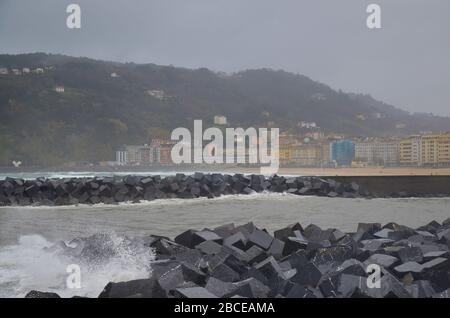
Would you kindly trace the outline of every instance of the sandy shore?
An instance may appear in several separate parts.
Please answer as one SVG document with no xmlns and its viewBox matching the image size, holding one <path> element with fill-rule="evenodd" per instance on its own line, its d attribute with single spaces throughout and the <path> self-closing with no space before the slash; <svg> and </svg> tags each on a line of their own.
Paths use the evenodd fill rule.
<svg viewBox="0 0 450 318">
<path fill-rule="evenodd" d="M 450 176 L 450 168 L 429 168 L 399 167 L 392 168 L 374 167 L 366 167 L 364 168 L 280 168 L 278 174 L 283 175 L 297 175 L 328 176 L 410 176 L 414 175 L 421 176 L 433 175 L 438 176 L 440 175 L 445 176 Z M 255 168 L 235 168 L 234 171 L 245 173 L 259 173 L 259 169 Z"/>
</svg>

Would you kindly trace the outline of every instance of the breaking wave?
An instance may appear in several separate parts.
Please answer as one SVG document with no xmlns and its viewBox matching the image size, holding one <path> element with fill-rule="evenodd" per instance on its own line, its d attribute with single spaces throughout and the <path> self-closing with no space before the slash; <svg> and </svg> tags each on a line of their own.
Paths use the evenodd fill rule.
<svg viewBox="0 0 450 318">
<path fill-rule="evenodd" d="M 0 297 L 8 298 L 17 297 L 24 297 L 29 291 L 34 290 L 46 291 L 58 293 L 62 297 L 82 296 L 87 297 L 97 297 L 109 281 L 117 282 L 150 277 L 150 265 L 154 258 L 154 254 L 151 248 L 146 245 L 145 238 L 133 239 L 113 234 L 98 234 L 84 238 L 78 238 L 68 242 L 61 241 L 56 243 L 50 242 L 45 238 L 39 235 L 29 235 L 21 236 L 17 244 L 0 247 Z M 81 273 L 81 289 L 67 289 L 66 281 L 70 274 L 65 271 L 71 263 L 79 266 Z"/>
</svg>

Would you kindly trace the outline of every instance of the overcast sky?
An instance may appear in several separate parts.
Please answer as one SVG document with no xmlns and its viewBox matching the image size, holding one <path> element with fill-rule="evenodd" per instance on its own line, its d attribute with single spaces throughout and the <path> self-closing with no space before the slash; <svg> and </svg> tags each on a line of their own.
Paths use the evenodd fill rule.
<svg viewBox="0 0 450 318">
<path fill-rule="evenodd" d="M 344 91 L 368 93 L 377 98 L 412 112 L 429 112 L 450 116 L 450 0 L 195 0 L 6 0 L 0 0 L 0 53 L 48 52 L 125 62 L 130 61 L 142 63 L 170 64 L 192 68 L 205 67 L 218 71 L 232 72 L 244 69 L 266 67 L 300 73 Z M 80 4 L 82 11 L 82 29 L 70 31 L 66 26 L 66 6 L 70 3 Z M 369 30 L 366 26 L 366 6 L 371 3 L 380 4 L 382 11 L 382 30 Z"/>
</svg>

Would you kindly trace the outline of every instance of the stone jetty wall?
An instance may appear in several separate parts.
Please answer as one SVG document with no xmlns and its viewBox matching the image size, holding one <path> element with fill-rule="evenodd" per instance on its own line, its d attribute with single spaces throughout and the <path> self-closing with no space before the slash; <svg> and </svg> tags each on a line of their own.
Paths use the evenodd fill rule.
<svg viewBox="0 0 450 318">
<path fill-rule="evenodd" d="M 261 175 L 223 174 L 213 174 L 196 173 L 192 175 L 178 174 L 174 176 L 162 177 L 158 175 L 152 176 L 137 176 L 133 175 L 109 177 L 89 178 L 71 178 L 51 179 L 39 178 L 32 180 L 28 180 L 8 178 L 0 182 L 0 205 L 6 206 L 13 205 L 53 205 L 94 204 L 101 203 L 112 204 L 122 202 L 137 202 L 141 200 L 148 200 L 172 198 L 181 198 L 185 199 L 203 197 L 211 198 L 223 195 L 244 194 L 267 191 L 280 193 L 284 192 L 297 195 L 309 195 L 350 198 L 363 197 L 367 198 L 378 197 L 397 197 L 450 196 L 450 177 L 287 177 L 279 176 L 265 177 Z"/>
<path fill-rule="evenodd" d="M 95 178 L 78 178 L 48 179 L 40 178 L 33 180 L 27 180 L 7 178 L 0 182 L 0 205 L 28 205 L 32 204 L 51 205 L 90 204 L 103 203 L 112 204 L 122 202 L 137 202 L 141 200 L 148 200 L 174 198 L 181 198 L 185 199 L 203 197 L 214 198 L 222 195 L 241 194 L 250 194 L 263 191 L 284 192 L 300 195 L 316 195 L 334 197 L 345 197 L 350 198 L 359 197 L 368 194 L 363 192 L 355 182 L 345 183 L 335 182 L 334 180 L 315 177 L 305 177 L 287 178 L 280 176 L 274 176 L 267 178 L 261 175 L 246 175 L 238 174 L 233 175 L 196 173 L 192 175 L 178 174 L 174 176 L 162 177 L 158 175 L 154 176 L 133 176 L 135 175 Z"/>
<path fill-rule="evenodd" d="M 344 183 L 355 182 L 362 188 L 366 189 L 370 192 L 372 196 L 385 197 L 425 197 L 450 196 L 450 176 L 348 176 L 350 177 L 342 176 L 338 177 L 327 177 L 339 182 Z"/>
</svg>

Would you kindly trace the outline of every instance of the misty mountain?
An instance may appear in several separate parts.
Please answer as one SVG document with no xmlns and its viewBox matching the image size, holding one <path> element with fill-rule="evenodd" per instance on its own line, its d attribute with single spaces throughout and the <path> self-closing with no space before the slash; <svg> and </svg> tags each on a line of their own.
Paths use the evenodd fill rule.
<svg viewBox="0 0 450 318">
<path fill-rule="evenodd" d="M 268 69 L 248 70 L 232 74 L 217 73 L 206 69 L 191 69 L 151 64 L 118 63 L 38 53 L 19 55 L 0 55 L 0 68 L 5 67 L 9 69 L 9 75 L 0 75 L 0 165 L 10 165 L 11 160 L 22 160 L 25 164 L 52 165 L 70 161 L 91 161 L 113 160 L 115 148 L 125 143 L 136 144 L 147 143 L 151 137 L 169 134 L 172 129 L 178 127 L 190 127 L 194 119 L 203 119 L 205 124 L 212 124 L 214 115 L 225 115 L 232 127 L 261 126 L 273 125 L 281 130 L 299 131 L 298 123 L 302 121 L 313 121 L 325 131 L 357 136 L 382 136 L 405 135 L 427 130 L 439 131 L 450 130 L 450 118 L 424 114 L 412 114 L 376 100 L 368 95 L 355 94 L 338 91 L 302 75 Z M 30 73 L 19 75 L 11 74 L 11 68 L 30 68 Z M 31 71 L 37 68 L 45 69 L 42 74 L 36 74 Z M 64 92 L 56 92 L 55 87 L 64 87 Z"/>
</svg>

